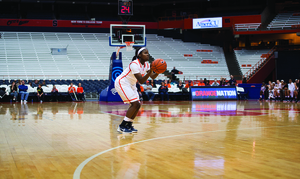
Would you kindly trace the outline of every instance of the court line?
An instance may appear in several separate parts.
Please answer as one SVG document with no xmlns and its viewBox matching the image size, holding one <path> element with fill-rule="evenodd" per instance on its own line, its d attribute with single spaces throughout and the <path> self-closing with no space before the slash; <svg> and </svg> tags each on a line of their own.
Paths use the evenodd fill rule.
<svg viewBox="0 0 300 179">
<path fill-rule="evenodd" d="M 80 179 L 80 176 L 81 172 L 85 165 L 95 158 L 103 154 L 116 149 L 125 147 L 131 145 L 145 142 L 162 139 L 170 138 L 175 137 L 179 137 L 191 135 L 209 133 L 220 132 L 231 131 L 244 130 L 261 129 L 270 128 L 287 127 L 291 127 L 300 126 L 300 125 L 289 125 L 285 126 L 280 126 L 262 127 L 248 128 L 234 129 L 224 130 L 208 131 L 198 132 L 185 134 L 181 134 L 169 136 L 160 137 L 149 139 L 139 141 L 119 146 L 112 148 L 106 150 L 96 154 L 88 158 L 79 165 L 76 169 L 73 175 L 73 179 Z"/>
</svg>

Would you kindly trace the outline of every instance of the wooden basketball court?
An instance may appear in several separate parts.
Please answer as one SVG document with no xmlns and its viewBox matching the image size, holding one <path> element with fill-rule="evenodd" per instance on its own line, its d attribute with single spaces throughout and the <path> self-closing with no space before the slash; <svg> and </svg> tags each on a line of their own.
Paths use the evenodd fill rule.
<svg viewBox="0 0 300 179">
<path fill-rule="evenodd" d="M 0 103 L 0 178 L 75 178 L 130 178 L 221 178 L 300 178 L 299 170 L 300 166 L 300 121 L 299 116 L 300 104 L 294 103 L 247 101 L 186 102 L 179 101 L 144 103 L 141 110 L 133 125 L 140 131 L 136 134 L 121 135 L 116 130 L 128 107 L 122 103 L 100 103 L 96 102 L 74 103 L 30 103 L 26 104 Z"/>
</svg>

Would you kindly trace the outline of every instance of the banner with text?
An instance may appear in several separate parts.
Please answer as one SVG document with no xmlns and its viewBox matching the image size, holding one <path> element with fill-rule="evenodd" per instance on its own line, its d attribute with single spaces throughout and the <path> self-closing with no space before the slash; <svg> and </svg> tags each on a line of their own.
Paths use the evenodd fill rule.
<svg viewBox="0 0 300 179">
<path fill-rule="evenodd" d="M 191 95 L 192 100 L 237 100 L 238 98 L 236 88 L 235 86 L 221 87 L 211 87 L 207 86 L 207 87 L 196 86 L 192 86 L 190 89 Z"/>
<path fill-rule="evenodd" d="M 193 29 L 199 29 L 216 28 L 222 28 L 222 17 L 218 17 L 214 18 L 199 18 L 193 19 Z"/>
</svg>

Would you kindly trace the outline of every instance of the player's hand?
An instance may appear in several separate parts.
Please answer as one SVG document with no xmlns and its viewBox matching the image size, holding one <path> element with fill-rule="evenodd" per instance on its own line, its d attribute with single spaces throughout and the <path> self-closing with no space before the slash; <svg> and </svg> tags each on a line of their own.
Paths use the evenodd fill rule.
<svg viewBox="0 0 300 179">
<path fill-rule="evenodd" d="M 152 62 L 150 65 L 150 73 L 153 73 L 152 63 L 154 62 Z"/>
</svg>

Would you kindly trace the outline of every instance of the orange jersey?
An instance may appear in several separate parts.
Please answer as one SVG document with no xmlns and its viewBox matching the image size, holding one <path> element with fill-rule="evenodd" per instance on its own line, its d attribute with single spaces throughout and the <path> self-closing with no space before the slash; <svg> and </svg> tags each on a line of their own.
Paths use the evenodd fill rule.
<svg viewBox="0 0 300 179">
<path fill-rule="evenodd" d="M 82 87 L 78 87 L 77 89 L 77 93 L 83 93 L 84 91 Z"/>
<path fill-rule="evenodd" d="M 171 85 L 169 84 L 165 85 L 169 88 L 171 88 Z"/>
<path fill-rule="evenodd" d="M 185 88 L 190 88 L 188 87 L 193 86 L 192 82 L 190 85 L 188 84 L 185 85 Z"/>
<path fill-rule="evenodd" d="M 199 81 L 198 86 L 205 86 L 205 84 L 200 82 Z"/>
<path fill-rule="evenodd" d="M 141 92 L 144 92 L 144 88 L 141 84 L 140 86 Z"/>
<path fill-rule="evenodd" d="M 69 94 L 70 93 L 76 92 L 76 91 L 75 87 L 69 87 L 68 90 Z M 72 88 L 72 89 L 71 90 L 71 88 Z"/>
</svg>

